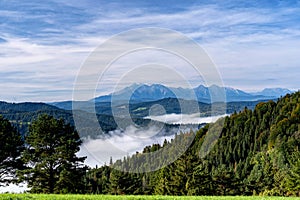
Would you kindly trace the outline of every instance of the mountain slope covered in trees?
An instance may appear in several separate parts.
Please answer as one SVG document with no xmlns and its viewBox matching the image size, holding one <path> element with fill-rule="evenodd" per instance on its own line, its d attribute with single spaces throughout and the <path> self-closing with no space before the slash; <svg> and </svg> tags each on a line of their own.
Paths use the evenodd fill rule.
<svg viewBox="0 0 300 200">
<path fill-rule="evenodd" d="M 271 101 L 258 104 L 253 111 L 246 108 L 242 111 L 225 118 L 224 124 L 215 123 L 206 126 L 198 131 L 178 135 L 170 142 L 165 141 L 164 145 L 155 144 L 145 147 L 142 152 L 115 162 L 97 169 L 90 170 L 87 176 L 87 185 L 88 192 L 97 193 L 126 194 L 201 195 L 253 195 L 257 194 L 268 195 L 300 196 L 300 91 L 291 95 L 287 95 L 276 102 Z M 153 172 L 144 172 L 147 168 L 147 163 L 154 162 L 159 165 L 164 163 L 164 156 L 172 156 L 180 145 L 188 135 L 194 135 L 194 139 L 186 152 L 173 163 Z M 200 151 L 206 137 L 210 137 L 209 126 L 221 126 L 221 136 L 216 140 L 212 140 L 216 143 L 206 157 L 199 156 L 204 152 Z M 150 160 L 150 152 L 158 152 L 163 148 L 165 152 Z M 125 171 L 134 171 L 142 173 L 129 173 Z M 174 148 L 168 148 L 172 143 Z"/>
</svg>

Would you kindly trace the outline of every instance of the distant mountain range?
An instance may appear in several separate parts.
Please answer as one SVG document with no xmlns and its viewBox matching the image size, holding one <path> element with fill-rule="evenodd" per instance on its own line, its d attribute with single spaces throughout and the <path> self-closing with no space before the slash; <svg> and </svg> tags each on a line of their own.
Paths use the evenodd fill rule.
<svg viewBox="0 0 300 200">
<path fill-rule="evenodd" d="M 187 100 L 196 100 L 200 102 L 206 103 L 210 103 L 224 100 L 220 94 L 225 94 L 226 98 L 226 102 L 249 101 L 254 101 L 270 99 L 275 99 L 288 93 L 293 93 L 290 90 L 281 88 L 269 88 L 257 93 L 248 93 L 241 90 L 228 87 L 221 87 L 214 85 L 208 87 L 201 85 L 197 87 L 192 89 L 184 88 L 170 88 L 163 85 L 157 84 L 150 85 L 142 84 L 134 84 L 130 86 L 123 89 L 112 94 L 97 97 L 90 101 L 101 102 L 111 102 L 112 98 L 114 102 L 122 102 L 130 100 L 131 102 L 135 102 L 156 101 L 161 99 L 170 98 L 175 98 Z M 214 98 L 210 97 L 213 96 Z"/>
<path fill-rule="evenodd" d="M 112 115 L 112 112 L 118 116 L 124 117 L 129 111 L 132 116 L 140 117 L 144 117 L 149 114 L 149 110 L 154 104 L 158 104 L 164 107 L 167 113 L 191 113 L 197 111 L 193 108 L 199 106 L 203 111 L 210 107 L 211 103 L 216 103 L 225 100 L 217 96 L 218 94 L 223 92 L 226 96 L 227 109 L 226 113 L 231 113 L 235 110 L 238 111 L 242 109 L 246 106 L 253 109 L 257 102 L 271 100 L 275 100 L 279 97 L 293 92 L 287 89 L 275 88 L 264 89 L 263 91 L 255 93 L 249 93 L 236 89 L 228 87 L 221 87 L 214 85 L 207 87 L 201 85 L 192 89 L 180 88 L 169 88 L 163 85 L 157 84 L 150 85 L 142 84 L 134 84 L 112 94 L 97 97 L 88 101 L 75 102 L 69 101 L 57 102 L 51 103 L 51 105 L 67 110 L 72 110 L 73 103 L 76 103 L 77 110 L 82 110 L 86 112 L 96 112 L 97 114 Z M 219 99 L 220 101 L 211 102 L 211 93 L 213 93 L 216 98 L 214 100 Z M 179 110 L 182 105 L 185 107 L 185 111 Z"/>
<path fill-rule="evenodd" d="M 253 93 L 250 94 L 255 95 L 270 96 L 278 97 L 285 96 L 287 94 L 292 93 L 292 91 L 288 89 L 282 88 L 267 88 L 259 92 Z"/>
<path fill-rule="evenodd" d="M 163 107 L 166 114 L 177 113 L 189 114 L 196 112 L 199 108 L 202 116 L 206 116 L 222 114 L 225 112 L 217 109 L 211 112 L 211 106 L 213 105 L 218 108 L 222 108 L 223 103 L 214 102 L 212 105 L 210 99 L 210 93 L 218 94 L 222 89 L 226 95 L 227 104 L 225 113 L 229 114 L 235 111 L 240 111 L 246 107 L 252 110 L 258 102 L 274 99 L 291 92 L 290 90 L 278 88 L 270 89 L 266 89 L 257 93 L 249 93 L 239 90 L 227 87 L 223 88 L 214 85 L 209 87 L 201 85 L 193 89 L 179 88 L 169 88 L 165 86 L 157 84 L 150 85 L 140 84 L 134 84 L 119 91 L 113 94 L 98 97 L 89 101 L 76 102 L 79 111 L 83 113 L 82 116 L 87 116 L 96 111 L 99 122 L 104 132 L 108 132 L 116 129 L 117 127 L 113 116 L 117 116 L 124 125 L 125 128 L 128 123 L 128 110 L 133 120 L 144 127 L 150 121 L 144 118 L 149 115 L 159 115 L 164 114 L 160 108 L 154 106 L 159 105 Z M 25 134 L 31 121 L 37 118 L 40 113 L 46 113 L 59 118 L 63 118 L 69 123 L 74 124 L 72 112 L 72 101 L 66 101 L 62 102 L 57 102 L 49 104 L 25 102 L 27 103 L 14 103 L 0 102 L 0 114 L 11 121 L 18 129 L 23 134 Z M 91 132 L 87 127 L 87 134 Z M 194 93 L 197 99 L 193 98 Z M 126 102 L 130 99 L 130 103 Z M 110 103 L 113 99 L 113 104 Z"/>
</svg>

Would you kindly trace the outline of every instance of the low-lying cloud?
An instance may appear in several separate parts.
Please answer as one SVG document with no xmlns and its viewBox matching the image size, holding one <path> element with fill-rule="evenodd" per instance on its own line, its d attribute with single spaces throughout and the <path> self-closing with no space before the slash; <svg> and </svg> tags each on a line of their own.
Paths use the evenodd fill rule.
<svg viewBox="0 0 300 200">
<path fill-rule="evenodd" d="M 109 132 L 109 136 L 104 138 L 94 139 L 85 139 L 77 156 L 87 156 L 85 163 L 86 164 L 91 167 L 100 166 L 109 163 L 111 157 L 115 162 L 117 159 L 121 159 L 126 156 L 129 156 L 137 152 L 141 152 L 145 146 L 155 144 L 162 144 L 165 139 L 169 141 L 174 138 L 174 134 L 166 136 L 161 135 L 157 136 L 155 135 L 161 132 L 160 128 L 153 126 L 146 130 L 144 129 L 139 129 L 133 126 L 129 126 L 123 131 L 118 130 Z"/>
<path fill-rule="evenodd" d="M 101 138 L 95 139 L 84 139 L 80 152 L 79 151 L 78 156 L 88 156 L 85 162 L 89 167 L 101 166 L 105 164 L 109 164 L 110 158 L 114 160 L 121 159 L 127 156 L 130 156 L 137 152 L 141 152 L 143 148 L 149 145 L 156 144 L 163 144 L 164 140 L 170 141 L 175 135 L 175 133 L 188 131 L 189 129 L 184 130 L 183 128 L 175 129 L 165 134 L 162 135 L 163 127 L 151 126 L 147 129 L 140 129 L 133 126 L 129 126 L 123 131 L 117 130 L 109 132 L 107 136 Z M 214 122 L 221 117 L 227 116 L 223 115 L 216 116 L 199 118 L 199 114 L 165 114 L 167 115 L 156 116 L 152 116 L 146 117 L 155 120 L 160 121 L 171 124 L 194 124 L 209 123 Z"/>
<path fill-rule="evenodd" d="M 211 123 L 217 121 L 220 117 L 224 117 L 228 115 L 227 114 L 223 115 L 212 116 L 208 117 L 199 117 L 200 115 L 199 113 L 189 114 L 179 114 L 171 113 L 173 114 L 169 114 L 154 116 L 148 116 L 144 118 L 149 119 L 166 123 L 171 124 L 194 124 Z"/>
</svg>

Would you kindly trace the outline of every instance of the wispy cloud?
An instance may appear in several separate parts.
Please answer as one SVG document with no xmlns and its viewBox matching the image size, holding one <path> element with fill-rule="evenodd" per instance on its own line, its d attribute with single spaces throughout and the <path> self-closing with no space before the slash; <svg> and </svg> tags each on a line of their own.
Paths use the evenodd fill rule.
<svg viewBox="0 0 300 200">
<path fill-rule="evenodd" d="M 299 88 L 298 78 L 300 74 L 299 61 L 300 28 L 299 24 L 300 16 L 300 6 L 296 3 L 277 1 L 271 3 L 256 1 L 246 2 L 234 1 L 184 2 L 180 3 L 136 1 L 121 3 L 117 1 L 106 2 L 102 1 L 65 1 L 50 0 L 42 2 L 36 1 L 1 1 L 0 6 L 0 60 L 2 72 L 12 73 L 17 72 L 13 75 L 1 74 L 0 80 L 2 100 L 19 101 L 25 100 L 44 101 L 70 99 L 72 95 L 73 84 L 80 67 L 91 51 L 104 41 L 113 35 L 132 28 L 157 27 L 172 29 L 183 33 L 190 37 L 203 46 L 217 66 L 226 85 L 248 90 L 256 90 L 266 87 L 279 86 L 294 89 Z M 113 76 L 114 69 L 106 79 L 116 81 L 119 76 Z M 61 91 L 56 95 L 51 94 L 47 91 Z M 9 91 L 3 88 L 14 88 Z M 40 91 L 46 92 L 36 95 Z M 170 6 L 166 9 L 166 4 Z"/>
</svg>

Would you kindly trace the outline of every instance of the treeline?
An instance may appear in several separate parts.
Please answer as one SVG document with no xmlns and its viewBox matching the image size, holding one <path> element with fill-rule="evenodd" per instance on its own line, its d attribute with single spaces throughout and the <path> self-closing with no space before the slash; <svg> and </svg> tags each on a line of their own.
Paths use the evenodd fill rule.
<svg viewBox="0 0 300 200">
<path fill-rule="evenodd" d="M 263 195 L 300 196 L 300 93 L 298 92 L 292 95 L 288 95 L 280 99 L 276 103 L 272 101 L 259 103 L 253 111 L 246 108 L 242 111 L 225 118 L 224 124 L 216 123 L 210 126 L 222 126 L 219 140 L 210 140 L 216 143 L 206 157 L 201 157 L 203 150 L 202 146 L 206 137 L 210 138 L 209 124 L 195 133 L 189 133 L 194 139 L 183 155 L 172 164 L 164 166 L 164 161 L 172 155 L 176 155 L 181 144 L 186 144 L 187 133 L 176 136 L 171 142 L 165 142 L 162 147 L 158 144 L 146 147 L 142 152 L 115 162 L 110 166 L 106 166 L 90 170 L 87 175 L 88 193 L 115 194 L 150 194 L 173 195 Z M 165 167 L 153 172 L 144 172 L 151 170 L 151 165 Z M 139 173 L 131 173 L 127 171 L 133 171 Z M 157 152 L 155 157 L 150 156 Z"/>
<path fill-rule="evenodd" d="M 83 193 L 106 194 L 147 194 L 176 195 L 259 195 L 300 196 L 300 91 L 292 95 L 287 95 L 276 102 L 271 101 L 260 103 L 252 110 L 246 108 L 242 111 L 208 125 L 195 132 L 180 133 L 171 141 L 165 141 L 162 145 L 156 144 L 145 147 L 143 151 L 108 164 L 99 168 L 89 169 L 82 164 L 85 158 L 76 156 L 81 143 L 80 137 L 72 125 L 65 124 L 64 120 L 58 120 L 47 115 L 42 115 L 30 124 L 28 134 L 21 136 L 7 119 L 0 117 L 0 186 L 13 182 L 17 183 L 25 181 L 34 193 Z"/>
</svg>

